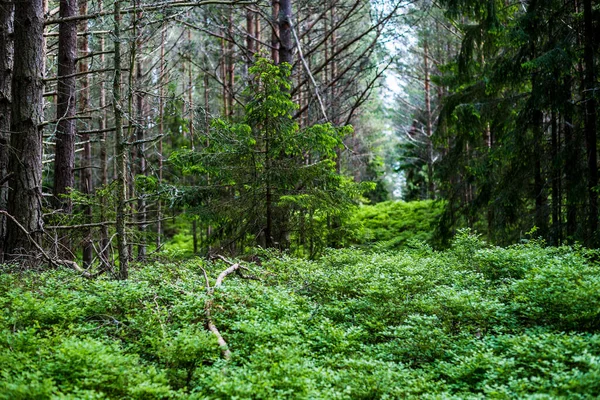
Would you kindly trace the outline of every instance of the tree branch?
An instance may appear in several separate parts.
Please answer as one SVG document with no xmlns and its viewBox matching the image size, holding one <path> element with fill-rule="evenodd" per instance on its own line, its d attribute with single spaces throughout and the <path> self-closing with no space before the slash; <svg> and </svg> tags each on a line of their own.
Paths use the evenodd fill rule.
<svg viewBox="0 0 600 400">
<path fill-rule="evenodd" d="M 143 12 L 162 10 L 167 8 L 182 7 L 194 7 L 208 5 L 252 5 L 256 3 L 255 1 L 251 1 L 235 0 L 231 1 L 221 0 L 206 0 L 202 1 L 171 1 L 159 3 L 152 5 L 132 7 L 126 8 L 120 11 L 120 14 L 125 14 Z M 44 25 L 52 25 L 72 21 L 79 21 L 93 19 L 114 13 L 111 9 L 90 14 L 74 16 L 70 17 L 49 19 L 45 21 Z"/>
<path fill-rule="evenodd" d="M 8 218 L 27 236 L 30 241 L 36 248 L 47 262 L 51 265 L 60 266 L 66 266 L 78 272 L 83 276 L 87 278 L 92 278 L 96 276 L 81 268 L 75 261 L 56 259 L 47 254 L 38 242 L 33 239 L 30 234 L 25 227 L 18 222 L 14 216 L 3 210 L 0 210 L 0 214 L 4 215 Z"/>
</svg>

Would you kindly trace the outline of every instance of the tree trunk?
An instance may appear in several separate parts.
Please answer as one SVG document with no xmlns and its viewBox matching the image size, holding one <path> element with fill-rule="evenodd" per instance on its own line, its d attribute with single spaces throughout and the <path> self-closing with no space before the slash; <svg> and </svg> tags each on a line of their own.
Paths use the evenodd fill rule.
<svg viewBox="0 0 600 400">
<path fill-rule="evenodd" d="M 292 30 L 292 4 L 291 0 L 280 0 L 279 2 L 280 6 L 278 16 L 278 21 L 280 44 L 279 49 L 279 63 L 287 63 L 291 65 L 293 64 L 293 38 L 291 28 Z"/>
<path fill-rule="evenodd" d="M 538 233 L 540 237 L 547 237 L 547 197 L 545 191 L 545 181 L 542 164 L 544 153 L 543 143 L 544 131 L 544 114 L 540 107 L 541 97 L 545 95 L 540 84 L 539 70 L 533 72 L 531 80 L 531 96 L 532 118 L 530 122 L 533 136 L 533 170 L 534 180 L 532 198 L 535 203 L 534 223 L 539 230 Z M 538 55 L 539 51 L 536 45 L 539 34 L 539 22 L 535 17 L 530 28 L 529 37 L 530 55 L 531 59 L 535 59 Z M 538 1 L 532 1 L 529 5 L 527 12 L 534 16 L 538 11 Z"/>
<path fill-rule="evenodd" d="M 158 145 L 158 181 L 159 185 L 162 184 L 163 174 L 163 141 L 162 137 L 164 133 L 164 97 L 165 73 L 165 52 L 166 30 L 166 25 L 163 24 L 161 35 L 160 55 L 159 68 L 160 68 L 158 81 L 159 87 L 159 113 L 158 120 L 159 118 L 158 127 L 159 138 Z M 162 222 L 162 202 L 159 197 L 157 204 L 157 232 L 156 243 L 157 249 L 160 249 L 162 242 L 163 227 Z"/>
<path fill-rule="evenodd" d="M 564 145 L 566 154 L 565 161 L 563 166 L 565 174 L 566 208 L 566 234 L 568 239 L 574 239 L 577 231 L 577 227 L 578 223 L 577 218 L 578 181 L 580 174 L 579 166 L 580 164 L 579 143 L 573 128 L 572 89 L 572 77 L 566 76 L 564 82 L 565 87 L 567 94 L 567 99 L 563 116 Z"/>
<path fill-rule="evenodd" d="M 228 95 L 228 81 L 227 76 L 228 72 L 227 63 L 227 58 L 225 50 L 225 40 L 223 37 L 220 42 L 220 50 L 221 57 L 220 68 L 222 84 L 222 88 L 223 116 L 226 117 L 229 115 L 228 100 L 229 96 Z M 222 32 L 225 34 L 225 31 Z"/>
<path fill-rule="evenodd" d="M 560 170 L 558 164 L 559 143 L 560 139 L 558 129 L 557 114 L 553 109 L 551 116 L 551 135 L 552 176 L 552 233 L 553 245 L 559 245 L 561 240 L 561 235 L 562 231 L 560 209 L 562 199 L 559 190 L 560 178 Z"/>
<path fill-rule="evenodd" d="M 262 41 L 261 34 L 261 28 L 260 17 L 259 13 L 255 13 L 254 24 L 254 29 L 256 41 L 255 42 L 255 48 L 254 46 L 255 53 L 257 53 L 261 52 L 261 45 Z"/>
<path fill-rule="evenodd" d="M 596 82 L 595 83 L 594 36 L 594 32 L 592 16 L 592 0 L 584 0 L 584 62 L 585 66 L 584 87 L 585 111 L 585 130 L 588 176 L 588 197 L 589 207 L 587 244 L 594 247 L 597 243 L 598 213 L 598 195 L 596 191 L 598 183 L 597 150 L 596 103 L 594 94 Z"/>
<path fill-rule="evenodd" d="M 15 3 L 14 22 L 14 47 L 20 50 L 14 54 L 14 71 L 12 87 L 11 140 L 11 151 L 9 169 L 13 174 L 9 182 L 8 212 L 27 230 L 27 234 L 17 227 L 12 221 L 8 221 L 5 255 L 8 260 L 16 259 L 19 254 L 32 254 L 38 252 L 33 242 L 41 242 L 43 228 L 41 179 L 42 167 L 42 132 L 40 126 L 43 116 L 43 103 L 44 27 L 43 0 L 31 0 Z"/>
<path fill-rule="evenodd" d="M 279 35 L 279 28 L 278 21 L 280 10 L 280 0 L 272 0 L 272 24 L 271 47 L 271 57 L 275 65 L 279 64 L 279 48 L 280 44 Z"/>
<path fill-rule="evenodd" d="M 231 5 L 229 9 L 228 33 L 227 56 L 226 54 L 227 64 L 227 85 L 228 89 L 227 91 L 229 108 L 229 112 L 228 116 L 232 118 L 234 114 L 234 91 L 235 73 L 234 50 L 234 41 L 233 12 L 233 8 Z"/>
<path fill-rule="evenodd" d="M 428 185 L 427 189 L 428 193 L 428 198 L 433 199 L 435 198 L 435 192 L 433 174 L 433 150 L 432 135 L 433 131 L 432 124 L 433 126 L 431 107 L 430 78 L 429 45 L 426 38 L 423 47 L 424 53 L 425 90 L 426 126 L 426 132 L 427 140 L 426 146 L 427 156 L 427 173 Z"/>
<path fill-rule="evenodd" d="M 113 91 L 113 105 L 115 125 L 115 161 L 117 173 L 117 182 L 116 189 L 117 193 L 116 218 L 117 246 L 119 254 L 119 270 L 118 275 L 120 279 L 124 280 L 128 278 L 128 268 L 129 256 L 125 228 L 125 214 L 127 185 L 126 178 L 127 152 L 123 130 L 123 114 L 121 100 L 121 44 L 120 25 L 121 21 L 120 4 L 120 0 L 114 1 L 114 26 L 113 30 L 114 40 L 114 68 Z"/>
<path fill-rule="evenodd" d="M 247 55 L 247 65 L 249 66 L 253 63 L 255 51 L 255 14 L 249 7 L 246 11 L 246 29 L 247 33 L 246 37 Z"/>
<path fill-rule="evenodd" d="M 69 215 L 72 211 L 72 202 L 70 198 L 63 196 L 69 194 L 69 189 L 74 187 L 74 152 L 76 129 L 76 122 L 74 118 L 76 113 L 76 78 L 77 24 L 74 20 L 60 23 L 58 41 L 58 71 L 57 94 L 57 122 L 55 159 L 54 170 L 54 196 L 55 208 L 60 209 Z M 61 19 L 77 16 L 77 0 L 60 0 L 60 7 L 59 12 Z"/>
<path fill-rule="evenodd" d="M 188 101 L 189 109 L 188 113 L 190 117 L 188 121 L 190 138 L 190 148 L 194 151 L 194 104 L 193 91 L 194 93 L 193 84 L 193 75 L 191 57 L 191 51 L 189 54 L 190 62 L 188 63 L 187 90 Z M 195 217 L 192 221 L 193 254 L 198 254 L 198 222 Z M 229 26 L 228 31 L 231 36 L 232 34 L 232 10 L 230 6 L 229 13 Z M 191 32 L 188 28 L 187 33 L 188 45 L 191 46 Z M 194 185 L 194 177 L 190 175 L 190 185 Z M 228 48 L 232 48 L 232 42 L 228 41 Z M 231 91 L 228 91 L 228 96 L 230 96 Z"/>
<path fill-rule="evenodd" d="M 209 87 L 209 77 L 207 73 L 204 73 L 203 79 L 204 85 L 204 114 L 205 134 L 206 134 L 204 146 L 207 147 L 210 145 L 210 141 L 209 137 L 210 131 L 210 118 Z M 209 223 L 207 227 L 206 234 L 207 253 L 211 253 L 211 247 L 212 225 Z M 210 185 L 210 176 L 208 173 L 206 177 L 207 181 L 207 185 Z M 207 208 L 210 201 L 208 198 L 207 203 Z"/>
<path fill-rule="evenodd" d="M 90 134 L 82 135 L 84 149 L 82 161 L 81 178 L 81 192 L 87 196 L 91 196 L 93 191 L 92 174 L 92 152 L 90 138 Z M 89 77 L 87 73 L 89 69 L 87 60 L 80 60 L 78 67 L 78 71 L 83 74 L 81 80 L 81 86 L 79 94 L 78 106 L 80 115 L 87 114 L 89 106 Z M 84 232 L 83 247 L 83 264 L 86 268 L 90 267 L 93 259 L 92 230 L 88 229 Z M 85 34 L 79 38 L 79 57 L 86 56 L 89 52 L 87 29 L 87 20 L 79 22 L 79 31 Z M 84 213 L 87 223 L 92 223 L 92 207 L 87 204 L 84 208 Z M 79 11 L 80 15 L 87 15 L 87 4 L 88 0 L 79 0 Z"/>
<path fill-rule="evenodd" d="M 13 44 L 13 29 L 14 5 L 9 2 L 1 2 L 0 5 L 0 178 L 5 179 L 9 173 L 8 167 L 10 154 L 9 149 L 11 122 L 11 104 L 12 98 L 11 91 L 14 49 Z M 4 252 L 4 247 L 7 231 L 6 217 L 0 214 L 0 263 L 3 262 Z M 8 198 L 8 180 L 0 185 L 0 210 L 6 211 Z"/>
<path fill-rule="evenodd" d="M 142 40 L 138 38 L 136 55 L 137 59 L 136 64 L 136 94 L 135 92 L 137 125 L 136 130 L 137 150 L 137 173 L 141 175 L 147 175 L 146 165 L 144 137 L 144 123 L 145 119 L 144 112 L 144 96 L 142 88 L 143 80 L 143 68 L 141 59 L 142 47 Z M 137 219 L 139 223 L 138 227 L 140 236 L 138 247 L 138 259 L 144 259 L 147 253 L 146 238 L 146 209 L 147 207 L 145 198 L 142 194 L 138 194 L 138 208 Z"/>
<path fill-rule="evenodd" d="M 548 222 L 547 201 L 547 197 L 545 189 L 545 181 L 542 168 L 543 153 L 543 146 L 542 142 L 544 133 L 543 128 L 543 112 L 537 109 L 533 111 L 533 124 L 534 146 L 534 183 L 533 194 L 535 201 L 535 225 L 539 228 L 539 236 L 546 237 L 548 232 Z"/>
<path fill-rule="evenodd" d="M 108 181 L 108 165 L 107 142 L 107 135 L 105 131 L 107 115 L 106 107 L 106 99 L 105 78 L 103 73 L 100 78 L 99 87 L 99 99 L 100 117 L 98 121 L 98 127 L 101 132 L 100 155 L 100 178 L 102 187 L 107 189 Z M 106 262 L 108 262 L 109 252 L 108 253 L 109 242 L 108 238 L 109 234 L 107 225 L 102 225 L 100 233 L 101 257 Z M 102 194 L 100 201 L 100 217 L 101 221 L 105 221 L 108 207 L 105 194 Z M 105 57 L 103 53 L 105 49 L 105 42 L 104 35 L 101 35 L 99 40 L 100 64 L 102 68 L 106 67 L 105 61 Z M 99 11 L 103 11 L 103 5 L 102 0 L 98 0 L 98 5 Z"/>
<path fill-rule="evenodd" d="M 273 204 L 271 184 L 271 157 L 270 150 L 271 152 L 270 134 L 269 129 L 266 129 L 265 134 L 265 169 L 264 171 L 266 188 L 265 199 L 266 224 L 264 233 L 265 235 L 265 246 L 268 248 L 273 247 Z"/>
</svg>

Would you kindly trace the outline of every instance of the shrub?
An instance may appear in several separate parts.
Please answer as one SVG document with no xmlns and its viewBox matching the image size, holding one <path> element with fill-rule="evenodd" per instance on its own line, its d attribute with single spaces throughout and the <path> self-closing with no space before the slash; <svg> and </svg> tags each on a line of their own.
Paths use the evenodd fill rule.
<svg viewBox="0 0 600 400">
<path fill-rule="evenodd" d="M 399 201 L 388 201 L 370 205 L 361 205 L 348 219 L 345 223 L 349 228 L 344 238 L 344 243 L 348 245 L 367 245 L 379 242 L 378 250 L 391 249 L 396 249 L 415 241 L 431 241 L 433 237 L 432 233 L 439 220 L 443 205 L 438 202 L 426 200 L 409 202 Z"/>
<path fill-rule="evenodd" d="M 507 248 L 493 247 L 466 231 L 459 234 L 450 249 L 436 252 L 428 246 L 414 244 L 398 252 L 349 249 L 329 250 L 318 260 L 297 259 L 272 250 L 258 251 L 263 263 L 249 266 L 262 281 L 241 279 L 231 274 L 212 296 L 212 318 L 232 350 L 231 360 L 224 361 L 213 335 L 205 329 L 204 305 L 208 298 L 200 266 L 206 269 L 212 282 L 225 265 L 196 259 L 175 264 L 155 263 L 133 268 L 128 282 L 117 282 L 106 279 L 86 280 L 61 270 L 0 276 L 0 399 L 196 398 L 201 399 L 258 398 L 272 399 L 499 398 L 597 398 L 600 394 L 600 337 L 598 333 L 598 280 L 600 276 L 594 251 L 573 247 L 551 248 L 532 241 Z"/>
</svg>

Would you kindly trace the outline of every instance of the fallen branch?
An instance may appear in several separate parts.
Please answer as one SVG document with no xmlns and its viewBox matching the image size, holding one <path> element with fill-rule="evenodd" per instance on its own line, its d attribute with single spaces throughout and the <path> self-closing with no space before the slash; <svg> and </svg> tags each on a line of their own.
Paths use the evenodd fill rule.
<svg viewBox="0 0 600 400">
<path fill-rule="evenodd" d="M 241 270 L 250 271 L 248 268 L 241 265 L 240 265 L 232 271 L 227 274 L 227 275 L 234 271 L 238 274 L 237 275 L 244 279 L 254 280 L 258 281 L 262 281 L 259 277 L 252 275 L 244 275 L 241 271 Z M 235 265 L 239 265 L 229 260 L 225 257 L 219 254 L 217 254 L 212 257 L 220 259 L 233 267 Z M 226 272 L 230 269 L 225 270 L 222 274 Z"/>
<path fill-rule="evenodd" d="M 207 329 L 215 335 L 222 352 L 223 358 L 228 361 L 231 357 L 231 352 L 228 348 L 228 346 L 212 319 L 211 310 L 213 303 L 213 299 L 214 289 L 221 287 L 225 278 L 229 275 L 235 272 L 244 279 L 260 280 L 260 278 L 251 275 L 247 276 L 242 274 L 241 270 L 249 271 L 250 270 L 239 263 L 232 262 L 222 255 L 216 254 L 218 255 L 212 256 L 221 260 L 230 265 L 227 269 L 223 270 L 218 276 L 213 287 L 211 287 L 207 273 L 205 269 L 201 267 L 206 283 L 206 290 L 209 297 L 205 303 L 204 311 L 205 311 Z"/>
<path fill-rule="evenodd" d="M 221 273 L 218 277 L 215 284 L 215 288 L 217 288 L 221 286 L 223 281 L 226 276 L 234 272 L 240 268 L 241 268 L 241 264 L 235 263 L 225 270 L 221 272 Z"/>
<path fill-rule="evenodd" d="M 205 303 L 204 309 L 206 318 L 206 322 L 208 330 L 213 333 L 216 337 L 223 356 L 225 360 L 229 360 L 231 357 L 231 352 L 228 348 L 228 346 L 212 319 L 211 313 L 211 309 L 213 302 L 213 297 L 214 289 L 210 285 L 208 276 L 204 268 L 201 267 L 202 272 L 203 272 L 206 284 L 206 289 L 209 299 Z"/>
<path fill-rule="evenodd" d="M 263 282 L 262 281 L 262 279 L 254 275 L 245 275 L 239 270 L 236 271 L 238 275 L 239 276 L 243 279 L 254 280 Z M 242 267 L 239 269 L 243 269 L 247 270 L 247 268 Z"/>
</svg>

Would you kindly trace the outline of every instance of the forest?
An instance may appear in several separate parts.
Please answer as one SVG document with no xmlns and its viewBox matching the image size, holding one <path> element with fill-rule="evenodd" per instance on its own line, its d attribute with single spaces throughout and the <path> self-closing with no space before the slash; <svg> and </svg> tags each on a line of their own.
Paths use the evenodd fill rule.
<svg viewBox="0 0 600 400">
<path fill-rule="evenodd" d="M 0 0 L 0 399 L 584 399 L 600 397 L 600 258 L 598 133 L 600 46 L 600 4 L 593 0 Z"/>
</svg>

